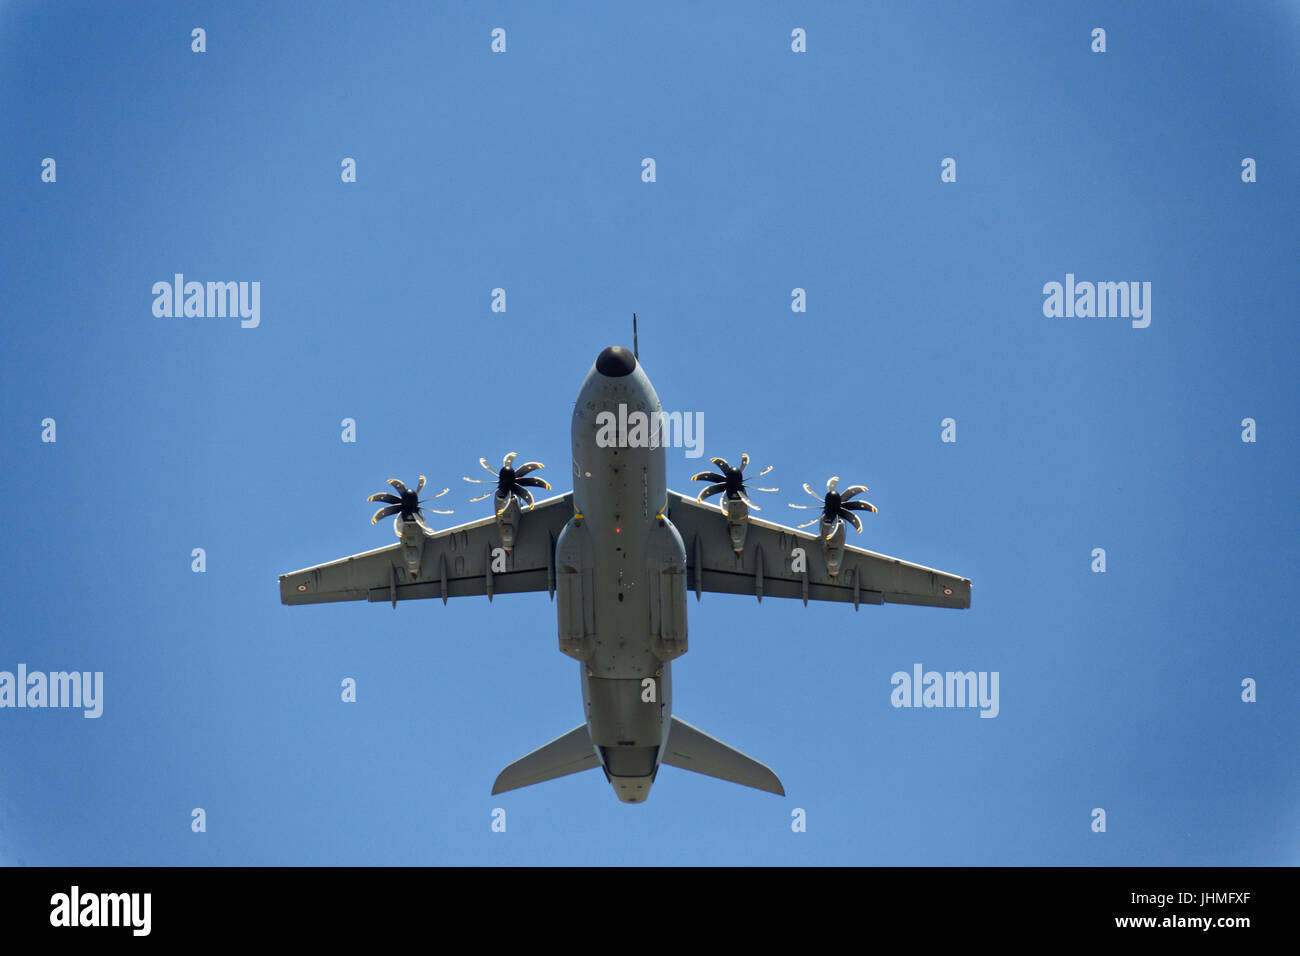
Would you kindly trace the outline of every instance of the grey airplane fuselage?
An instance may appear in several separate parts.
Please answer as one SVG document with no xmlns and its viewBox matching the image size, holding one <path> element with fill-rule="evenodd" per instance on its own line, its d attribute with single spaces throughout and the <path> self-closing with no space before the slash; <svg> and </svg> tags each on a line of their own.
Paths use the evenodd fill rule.
<svg viewBox="0 0 1300 956">
<path fill-rule="evenodd" d="M 571 429 L 574 514 L 556 543 L 557 614 L 561 651 L 579 660 L 586 721 L 605 772 L 621 801 L 642 802 L 647 796 L 665 748 L 671 724 L 671 660 L 686 651 L 686 552 L 680 535 L 663 513 L 667 503 L 666 454 L 659 441 L 644 441 L 646 431 L 632 428 L 611 442 L 606 412 L 619 422 L 635 421 L 636 411 L 652 422 L 661 410 L 657 394 L 641 366 L 628 350 L 612 347 L 601 353 L 585 380 L 575 403 Z"/>
</svg>

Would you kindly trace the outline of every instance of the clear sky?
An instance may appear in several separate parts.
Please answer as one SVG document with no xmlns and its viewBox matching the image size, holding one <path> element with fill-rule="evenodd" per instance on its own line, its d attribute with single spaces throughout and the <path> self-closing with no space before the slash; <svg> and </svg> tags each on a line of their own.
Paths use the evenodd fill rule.
<svg viewBox="0 0 1300 956">
<path fill-rule="evenodd" d="M 1300 7 L 1293 3 L 897 4 L 342 4 L 0 4 L 0 489 L 7 504 L 0 565 L 0 670 L 103 672 L 103 716 L 53 709 L 0 709 L 0 862 L 30 864 L 763 864 L 1277 864 L 1300 860 L 1300 677 L 1295 604 L 1300 525 L 1296 496 Z M 391 543 L 364 499 L 392 476 L 450 487 L 455 523 L 490 513 L 459 477 L 516 450 L 567 491 L 570 404 L 598 351 L 630 340 L 630 312 L 641 316 L 640 357 L 666 408 L 704 414 L 706 454 L 776 465 L 761 516 L 793 523 L 802 481 L 865 483 L 879 511 L 853 543 L 973 579 L 973 608 L 847 607 L 711 594 L 690 603 L 690 651 L 674 666 L 676 713 L 774 768 L 786 799 L 664 767 L 646 805 L 622 805 L 597 771 L 492 798 L 499 769 L 582 720 L 578 665 L 558 652 L 554 607 L 545 594 L 402 604 L 279 605 L 277 574 Z M 1000 712 L 891 707 L 891 674 L 914 668 L 998 672 Z M 260 282 L 260 319 L 155 317 L 152 286 L 179 273 L 192 280 Z M 1150 282 L 1150 322 L 1044 315 L 1045 283 Z M 669 485 L 684 491 L 702 462 L 672 453 Z M 207 833 L 190 832 L 194 807 L 207 811 Z M 192 28 L 206 29 L 206 53 L 191 52 Z"/>
</svg>

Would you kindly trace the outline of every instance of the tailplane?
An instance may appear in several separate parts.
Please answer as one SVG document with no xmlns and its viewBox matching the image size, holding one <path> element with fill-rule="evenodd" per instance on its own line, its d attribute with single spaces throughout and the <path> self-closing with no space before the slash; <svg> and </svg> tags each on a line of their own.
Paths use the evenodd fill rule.
<svg viewBox="0 0 1300 956">
<path fill-rule="evenodd" d="M 780 781 L 771 769 L 674 716 L 672 721 L 667 745 L 661 763 L 783 796 L 785 792 Z"/>
<path fill-rule="evenodd" d="M 590 738 L 588 729 L 585 723 L 510 764 L 500 773 L 493 786 L 492 793 L 497 794 L 564 776 L 600 766 L 599 758 Z"/>
</svg>

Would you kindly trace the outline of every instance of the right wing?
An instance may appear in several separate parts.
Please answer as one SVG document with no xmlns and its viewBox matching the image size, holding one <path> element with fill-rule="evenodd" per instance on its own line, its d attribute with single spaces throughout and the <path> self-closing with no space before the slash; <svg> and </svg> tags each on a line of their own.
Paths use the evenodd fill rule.
<svg viewBox="0 0 1300 956">
<path fill-rule="evenodd" d="M 521 512 L 513 550 L 505 558 L 505 570 L 492 571 L 493 550 L 502 547 L 496 516 L 425 535 L 417 573 L 410 575 L 405 544 L 401 542 L 280 576 L 281 601 L 287 605 L 366 600 L 375 602 L 430 598 L 468 596 L 555 590 L 554 543 L 573 514 L 571 492 L 541 502 Z"/>
</svg>

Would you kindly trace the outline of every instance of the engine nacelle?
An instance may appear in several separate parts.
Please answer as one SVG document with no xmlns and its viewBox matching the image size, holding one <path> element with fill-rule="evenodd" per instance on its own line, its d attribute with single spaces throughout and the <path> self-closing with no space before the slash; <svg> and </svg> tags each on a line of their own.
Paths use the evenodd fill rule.
<svg viewBox="0 0 1300 956">
<path fill-rule="evenodd" d="M 401 550 L 410 576 L 413 580 L 417 578 L 421 564 L 424 546 L 427 536 L 425 532 L 415 520 L 404 521 L 399 514 L 394 520 L 394 530 L 402 545 Z"/>
<path fill-rule="evenodd" d="M 746 536 L 749 513 L 749 507 L 743 498 L 731 498 L 724 495 L 720 505 L 727 520 L 733 551 L 738 555 L 743 553 Z"/>
<path fill-rule="evenodd" d="M 820 528 L 825 558 L 829 575 L 832 579 L 837 576 L 841 566 L 844 554 L 844 545 L 846 534 L 846 523 L 841 519 L 837 517 L 830 522 L 824 518 L 820 523 Z"/>
<path fill-rule="evenodd" d="M 496 517 L 503 548 L 508 555 L 513 549 L 518 529 L 521 512 L 520 498 L 514 494 L 510 494 L 504 506 L 499 509 Z M 500 500 L 494 498 L 494 502 Z"/>
</svg>

